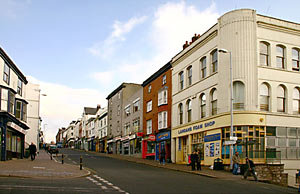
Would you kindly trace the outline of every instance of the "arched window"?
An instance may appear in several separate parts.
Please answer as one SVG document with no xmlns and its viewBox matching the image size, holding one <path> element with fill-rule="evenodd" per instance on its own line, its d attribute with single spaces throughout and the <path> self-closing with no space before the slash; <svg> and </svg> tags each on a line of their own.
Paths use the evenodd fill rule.
<svg viewBox="0 0 300 194">
<path fill-rule="evenodd" d="M 179 117 L 179 124 L 183 124 L 183 105 L 181 102 L 178 107 Z"/>
<path fill-rule="evenodd" d="M 188 86 L 192 85 L 192 66 L 189 66 L 187 69 L 187 78 L 188 80 L 187 79 Z"/>
<path fill-rule="evenodd" d="M 264 84 L 261 84 L 260 89 L 260 110 L 263 111 L 269 111 L 269 101 L 270 97 L 269 95 L 270 91 L 269 93 L 269 88 L 267 84 L 266 83 L 262 83 Z"/>
<path fill-rule="evenodd" d="M 206 57 L 204 57 L 200 60 L 201 70 L 201 78 L 205 78 L 206 76 Z"/>
<path fill-rule="evenodd" d="M 265 42 L 260 42 L 260 65 L 263 66 L 269 66 L 269 44 Z"/>
<path fill-rule="evenodd" d="M 285 47 L 284 47 L 281 45 L 277 45 L 276 48 L 276 63 L 278 68 L 285 69 Z"/>
<path fill-rule="evenodd" d="M 300 58 L 299 49 L 297 49 L 293 48 L 292 51 L 292 69 L 295 71 L 299 71 L 299 62 Z"/>
<path fill-rule="evenodd" d="M 187 122 L 191 122 L 192 118 L 192 103 L 190 99 L 189 99 L 186 104 L 187 106 Z"/>
<path fill-rule="evenodd" d="M 183 71 L 179 73 L 179 87 L 181 91 L 184 87 L 184 76 Z"/>
<path fill-rule="evenodd" d="M 200 95 L 200 118 L 204 118 L 206 115 L 206 97 L 204 93 Z"/>
<path fill-rule="evenodd" d="M 300 105 L 299 107 L 300 103 L 300 92 L 299 88 L 294 88 L 293 93 L 293 113 L 296 114 L 300 114 Z"/>
<path fill-rule="evenodd" d="M 212 70 L 211 73 L 213 73 L 217 72 L 218 68 L 218 54 L 217 50 L 214 50 L 211 54 L 211 60 L 212 58 L 211 62 L 211 66 Z"/>
<path fill-rule="evenodd" d="M 238 81 L 237 81 L 233 83 L 233 109 L 236 110 L 244 109 L 244 100 L 245 96 L 244 91 L 244 84 L 242 82 Z"/>
<path fill-rule="evenodd" d="M 214 89 L 212 89 L 211 94 L 211 113 L 212 115 L 216 115 L 217 113 L 217 91 L 214 87 Z"/>
<path fill-rule="evenodd" d="M 277 92 L 277 111 L 280 112 L 285 112 L 286 110 L 286 97 L 285 93 L 286 95 L 285 89 L 281 84 L 279 87 L 278 85 Z"/>
</svg>

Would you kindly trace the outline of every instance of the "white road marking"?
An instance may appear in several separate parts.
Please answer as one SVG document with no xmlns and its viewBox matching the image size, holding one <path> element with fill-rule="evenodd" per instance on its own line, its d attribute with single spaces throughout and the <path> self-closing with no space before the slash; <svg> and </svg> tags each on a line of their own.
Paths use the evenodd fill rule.
<svg viewBox="0 0 300 194">
<path fill-rule="evenodd" d="M 106 190 L 109 189 L 105 186 L 101 186 L 102 189 Z"/>
<path fill-rule="evenodd" d="M 101 186 L 102 184 L 98 182 L 97 184 L 96 182 L 96 185 Z"/>
<path fill-rule="evenodd" d="M 71 161 L 75 164 L 77 164 L 75 161 Z"/>
<path fill-rule="evenodd" d="M 108 182 L 109 183 L 105 183 L 108 184 L 106 185 L 113 186 L 113 184 Z"/>
<path fill-rule="evenodd" d="M 114 189 L 119 190 L 120 190 L 120 188 L 116 186 L 113 186 Z"/>
</svg>

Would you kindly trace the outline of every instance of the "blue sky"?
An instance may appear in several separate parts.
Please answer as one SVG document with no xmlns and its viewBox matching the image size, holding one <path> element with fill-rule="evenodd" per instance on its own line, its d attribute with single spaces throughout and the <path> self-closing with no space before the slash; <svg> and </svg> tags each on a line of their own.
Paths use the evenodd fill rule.
<svg viewBox="0 0 300 194">
<path fill-rule="evenodd" d="M 300 23 L 300 17 L 299 13 L 300 1 L 258 0 L 217 0 L 213 1 L 195 0 L 178 1 L 154 0 L 143 1 L 133 0 L 118 0 L 112 1 L 90 0 L 0 0 L 0 45 L 8 54 L 30 81 L 41 84 L 42 93 L 48 94 L 41 99 L 41 112 L 46 129 L 47 141 L 52 140 L 59 127 L 66 127 L 69 122 L 80 117 L 84 106 L 95 106 L 99 104 L 106 106 L 105 97 L 122 82 L 132 82 L 141 83 L 159 68 L 169 61 L 172 57 L 180 51 L 183 43 L 191 38 L 194 33 L 203 33 L 216 22 L 218 17 L 231 10 L 243 8 L 255 9 L 260 14 Z"/>
</svg>

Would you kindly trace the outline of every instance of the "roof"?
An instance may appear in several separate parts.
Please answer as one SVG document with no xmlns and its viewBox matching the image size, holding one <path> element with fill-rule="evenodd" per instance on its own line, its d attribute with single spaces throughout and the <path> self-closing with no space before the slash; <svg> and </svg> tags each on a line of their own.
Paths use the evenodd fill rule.
<svg viewBox="0 0 300 194">
<path fill-rule="evenodd" d="M 106 99 L 108 100 L 109 99 L 119 92 L 120 90 L 126 87 L 126 85 L 131 85 L 129 84 L 134 85 L 139 85 L 141 84 L 131 83 L 127 83 L 123 82 L 121 85 L 108 95 Z"/>
<path fill-rule="evenodd" d="M 150 83 L 154 80 L 156 79 L 162 74 L 168 70 L 172 67 L 171 62 L 170 60 L 169 62 L 162 67 L 156 72 L 152 75 L 146 80 L 142 83 L 143 88 L 144 87 Z"/>
<path fill-rule="evenodd" d="M 18 76 L 26 85 L 28 82 L 25 76 L 24 75 L 18 68 L 6 53 L 0 46 L 0 55 L 1 57 L 5 62 Z"/>
<path fill-rule="evenodd" d="M 84 108 L 84 114 L 87 115 L 95 115 L 97 111 L 97 108 L 85 107 Z"/>
</svg>

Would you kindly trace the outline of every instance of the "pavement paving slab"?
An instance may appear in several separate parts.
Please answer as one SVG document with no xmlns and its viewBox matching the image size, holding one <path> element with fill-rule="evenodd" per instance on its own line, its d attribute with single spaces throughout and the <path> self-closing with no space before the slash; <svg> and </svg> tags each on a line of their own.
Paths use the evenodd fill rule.
<svg viewBox="0 0 300 194">
<path fill-rule="evenodd" d="M 20 159 L 5 161 L 0 161 L 0 176 L 5 177 L 12 177 L 35 178 L 54 178 L 52 179 L 61 178 L 74 178 L 86 176 L 90 174 L 89 170 L 84 169 L 80 170 L 78 165 L 66 164 L 62 164 L 56 161 L 51 159 L 50 155 L 44 150 L 41 149 L 35 160 L 31 162 L 31 159 Z"/>
</svg>

